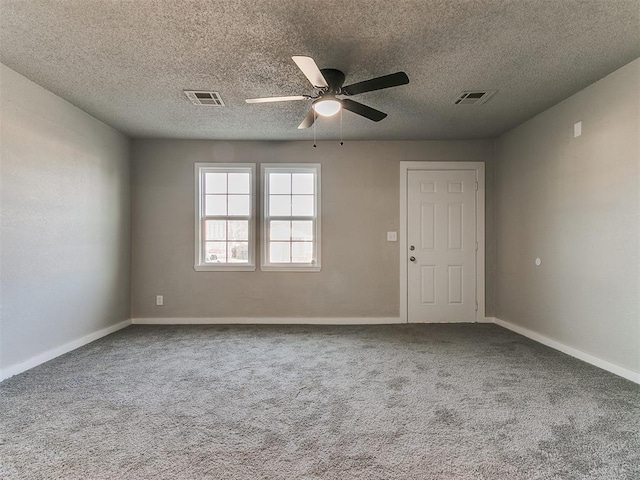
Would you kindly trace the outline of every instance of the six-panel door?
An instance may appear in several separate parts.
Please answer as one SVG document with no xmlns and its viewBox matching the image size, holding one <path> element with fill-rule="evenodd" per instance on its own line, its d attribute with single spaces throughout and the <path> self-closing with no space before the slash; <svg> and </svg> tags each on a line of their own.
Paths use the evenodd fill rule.
<svg viewBox="0 0 640 480">
<path fill-rule="evenodd" d="M 409 170 L 408 175 L 407 206 L 408 274 L 408 322 L 476 322 L 476 173 L 472 170 L 436 170 L 414 171 Z"/>
</svg>

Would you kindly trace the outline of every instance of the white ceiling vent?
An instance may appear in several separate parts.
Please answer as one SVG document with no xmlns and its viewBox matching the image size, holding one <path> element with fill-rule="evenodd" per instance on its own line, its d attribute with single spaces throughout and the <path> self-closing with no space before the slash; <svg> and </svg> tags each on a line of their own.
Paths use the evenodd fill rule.
<svg viewBox="0 0 640 480">
<path fill-rule="evenodd" d="M 493 91 L 465 91 L 457 96 L 453 103 L 456 105 L 479 105 L 487 102 L 496 92 L 495 90 Z"/>
<path fill-rule="evenodd" d="M 218 92 L 206 91 L 196 91 L 184 90 L 185 95 L 189 98 L 194 105 L 217 106 L 225 106 Z"/>
</svg>

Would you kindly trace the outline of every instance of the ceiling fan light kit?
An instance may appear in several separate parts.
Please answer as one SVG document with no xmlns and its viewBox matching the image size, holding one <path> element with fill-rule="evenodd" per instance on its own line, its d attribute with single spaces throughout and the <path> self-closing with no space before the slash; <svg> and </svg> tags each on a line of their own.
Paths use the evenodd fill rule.
<svg viewBox="0 0 640 480">
<path fill-rule="evenodd" d="M 340 101 L 336 99 L 336 97 L 331 95 L 327 95 L 314 101 L 312 107 L 318 115 L 328 117 L 332 116 L 336 114 L 341 110 L 342 106 Z"/>
<path fill-rule="evenodd" d="M 398 72 L 360 82 L 343 87 L 345 76 L 341 70 L 327 68 L 319 69 L 312 57 L 300 56 L 292 56 L 293 60 L 317 91 L 315 95 L 304 95 L 247 99 L 246 103 L 264 103 L 299 100 L 313 100 L 312 106 L 298 128 L 305 129 L 314 125 L 316 114 L 329 117 L 335 115 L 343 109 L 377 122 L 385 118 L 388 114 L 350 99 L 337 97 L 347 97 L 377 90 L 408 84 L 409 79 L 405 72 Z"/>
</svg>

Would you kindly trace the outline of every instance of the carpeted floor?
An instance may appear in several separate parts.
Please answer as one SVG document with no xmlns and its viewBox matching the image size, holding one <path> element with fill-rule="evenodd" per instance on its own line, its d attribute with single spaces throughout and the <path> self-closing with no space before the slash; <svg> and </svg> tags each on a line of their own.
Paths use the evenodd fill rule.
<svg viewBox="0 0 640 480">
<path fill-rule="evenodd" d="M 501 479 L 640 479 L 640 386 L 586 364 L 496 326 L 474 325 L 314 326 L 132 326 L 0 384 L 0 479 L 341 479 Z"/>
</svg>

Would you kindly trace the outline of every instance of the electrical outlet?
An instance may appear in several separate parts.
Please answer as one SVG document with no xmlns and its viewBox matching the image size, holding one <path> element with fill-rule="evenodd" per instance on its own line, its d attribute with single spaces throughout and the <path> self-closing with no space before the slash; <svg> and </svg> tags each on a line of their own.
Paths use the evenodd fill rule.
<svg viewBox="0 0 640 480">
<path fill-rule="evenodd" d="M 163 306 L 164 304 L 163 295 L 157 295 L 156 298 L 156 305 L 159 306 Z"/>
<path fill-rule="evenodd" d="M 393 242 L 397 241 L 397 232 L 393 231 L 389 231 L 391 232 L 387 232 L 387 241 L 389 242 Z"/>
</svg>

